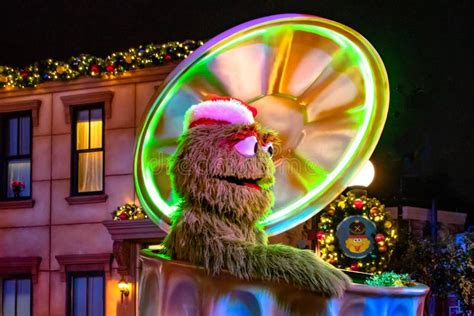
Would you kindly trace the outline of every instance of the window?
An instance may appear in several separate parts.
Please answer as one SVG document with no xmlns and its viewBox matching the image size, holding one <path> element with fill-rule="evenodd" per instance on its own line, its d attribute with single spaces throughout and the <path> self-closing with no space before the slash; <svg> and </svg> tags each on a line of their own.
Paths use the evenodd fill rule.
<svg viewBox="0 0 474 316">
<path fill-rule="evenodd" d="M 0 289 L 1 293 L 1 303 L 0 307 L 1 315 L 18 316 L 28 316 L 32 314 L 32 285 L 31 278 L 27 277 L 17 277 L 15 278 L 0 278 L 1 284 L 2 285 Z"/>
<path fill-rule="evenodd" d="M 31 198 L 31 168 L 32 128 L 31 111 L 26 112 L 4 113 L 0 114 L 0 176 L 1 180 L 0 187 L 0 200 L 18 200 Z"/>
<path fill-rule="evenodd" d="M 105 285 L 104 272 L 73 272 L 68 273 L 67 298 L 67 315 L 72 316 L 103 316 L 105 313 L 105 308 L 104 299 L 105 291 L 104 289 Z"/>
<path fill-rule="evenodd" d="M 79 195 L 96 194 L 103 193 L 104 187 L 104 126 L 103 103 L 79 107 L 74 107 L 73 115 L 72 136 L 72 168 L 71 195 L 75 196 Z"/>
</svg>

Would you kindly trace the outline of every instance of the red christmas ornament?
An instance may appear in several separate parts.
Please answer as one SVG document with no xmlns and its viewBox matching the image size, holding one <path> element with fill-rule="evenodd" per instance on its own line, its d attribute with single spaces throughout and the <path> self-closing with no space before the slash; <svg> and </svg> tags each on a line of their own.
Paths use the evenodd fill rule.
<svg viewBox="0 0 474 316">
<path fill-rule="evenodd" d="M 325 235 L 323 231 L 318 231 L 316 235 L 317 239 L 321 241 L 322 240 L 325 238 Z"/>
<path fill-rule="evenodd" d="M 120 220 L 127 220 L 128 219 L 128 215 L 126 213 L 122 213 L 118 216 Z"/>
<path fill-rule="evenodd" d="M 354 207 L 358 209 L 362 208 L 363 206 L 363 201 L 360 199 L 356 199 L 354 202 Z"/>
<path fill-rule="evenodd" d="M 350 269 L 353 271 L 357 271 L 359 270 L 359 266 L 357 262 L 355 262 L 351 264 Z"/>
<path fill-rule="evenodd" d="M 97 64 L 93 64 L 92 66 L 91 64 L 90 71 L 94 73 L 98 73 L 100 72 L 100 68 Z"/>
<path fill-rule="evenodd" d="M 168 54 L 165 55 L 165 60 L 168 61 L 170 61 L 172 58 L 172 56 Z"/>
<path fill-rule="evenodd" d="M 26 80 L 28 78 L 29 74 L 29 72 L 25 70 L 22 70 L 20 74 L 22 78 Z"/>
<path fill-rule="evenodd" d="M 385 240 L 385 236 L 383 234 L 379 233 L 378 232 L 375 236 L 375 241 L 378 242 L 383 242 Z"/>
<path fill-rule="evenodd" d="M 106 71 L 109 72 L 113 72 L 114 70 L 114 66 L 111 64 L 110 64 L 106 66 Z"/>
</svg>

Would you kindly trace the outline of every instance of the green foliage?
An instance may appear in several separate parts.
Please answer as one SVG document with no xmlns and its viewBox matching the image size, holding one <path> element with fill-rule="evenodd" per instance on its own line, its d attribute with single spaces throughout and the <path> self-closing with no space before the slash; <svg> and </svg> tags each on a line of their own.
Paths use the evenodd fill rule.
<svg viewBox="0 0 474 316">
<path fill-rule="evenodd" d="M 411 238 L 407 238 L 404 244 L 399 246 L 395 253 L 390 265 L 391 269 L 399 273 L 409 273 L 414 280 L 428 285 L 431 289 L 432 293 L 441 298 L 445 298 L 450 293 L 456 293 L 461 300 L 463 310 L 467 309 L 470 303 L 471 298 L 474 293 L 474 236 L 466 234 L 460 240 L 456 241 L 452 238 L 442 243 L 434 244 L 428 240 L 423 240 L 419 241 Z"/>
<path fill-rule="evenodd" d="M 367 285 L 376 286 L 399 287 L 403 287 L 415 285 L 413 281 L 408 274 L 398 274 L 392 271 L 390 272 L 386 272 L 379 274 L 374 275 L 365 282 Z"/>
</svg>

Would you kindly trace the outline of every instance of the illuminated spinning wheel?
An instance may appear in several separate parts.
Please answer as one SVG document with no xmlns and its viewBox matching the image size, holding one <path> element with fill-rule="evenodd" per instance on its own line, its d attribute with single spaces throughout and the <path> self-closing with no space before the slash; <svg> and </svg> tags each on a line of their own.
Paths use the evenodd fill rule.
<svg viewBox="0 0 474 316">
<path fill-rule="evenodd" d="M 280 133 L 282 145 L 274 157 L 277 168 L 274 190 L 276 199 L 272 214 L 263 223 L 271 235 L 284 231 L 306 220 L 324 207 L 346 188 L 348 183 L 358 172 L 371 155 L 381 134 L 388 110 L 389 93 L 387 75 L 381 59 L 370 43 L 354 30 L 336 22 L 312 16 L 291 14 L 271 16 L 248 22 L 224 32 L 206 43 L 180 64 L 168 77 L 154 98 L 138 139 L 135 155 L 135 173 L 136 189 L 141 203 L 152 220 L 167 231 L 174 202 L 170 179 L 166 172 L 169 157 L 175 150 L 178 138 L 182 131 L 184 113 L 190 106 L 208 98 L 210 94 L 237 97 L 259 109 L 256 120 Z"/>
</svg>

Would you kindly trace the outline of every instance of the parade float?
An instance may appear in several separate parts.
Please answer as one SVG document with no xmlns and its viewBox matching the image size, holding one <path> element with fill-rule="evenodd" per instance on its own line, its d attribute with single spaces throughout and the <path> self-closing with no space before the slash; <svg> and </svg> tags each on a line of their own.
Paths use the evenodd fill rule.
<svg viewBox="0 0 474 316">
<path fill-rule="evenodd" d="M 215 37 L 196 50 L 171 73 L 155 94 L 144 119 L 135 150 L 135 185 L 140 202 L 150 218 L 169 234 L 161 252 L 146 251 L 142 253 L 142 273 L 139 310 L 142 315 L 348 315 L 421 315 L 428 287 L 416 283 L 409 286 L 375 286 L 353 283 L 333 266 L 341 256 L 350 258 L 341 268 L 352 271 L 353 281 L 358 281 L 357 271 L 379 272 L 395 238 L 392 220 L 385 217 L 382 207 L 366 197 L 346 196 L 344 202 L 336 200 L 369 159 L 380 137 L 388 110 L 389 94 L 387 74 L 378 54 L 368 41 L 355 31 L 337 22 L 308 15 L 287 14 L 267 17 L 244 23 Z M 266 243 L 266 236 L 280 234 L 324 210 L 319 238 L 321 258 L 310 251 Z M 272 133 L 265 132 L 266 128 L 276 131 L 280 140 L 279 146 Z M 334 227 L 333 215 L 340 223 Z M 337 257 L 336 246 L 343 254 Z"/>
</svg>

